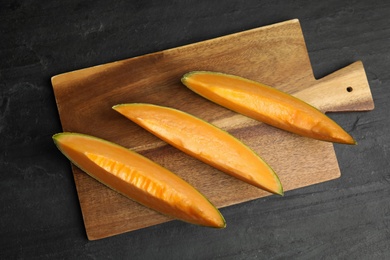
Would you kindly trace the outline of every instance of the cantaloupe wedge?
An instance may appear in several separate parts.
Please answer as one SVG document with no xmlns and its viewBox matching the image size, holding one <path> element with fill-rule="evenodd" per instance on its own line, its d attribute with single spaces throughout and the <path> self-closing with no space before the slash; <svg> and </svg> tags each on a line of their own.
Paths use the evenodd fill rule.
<svg viewBox="0 0 390 260">
<path fill-rule="evenodd" d="M 335 122 L 323 113 L 312 106 L 293 96 L 266 85 L 237 76 L 214 72 L 204 71 L 195 71 L 185 74 L 182 78 L 182 83 L 196 93 L 214 102 L 227 108 L 252 118 L 287 131 L 304 136 L 320 140 L 348 144 L 356 144 L 355 140 Z"/>
<path fill-rule="evenodd" d="M 225 220 L 219 211 L 198 191 L 192 186 L 179 177 L 168 170 L 135 152 L 113 143 L 94 137 L 82 134 L 74 133 L 60 133 L 53 136 L 54 142 L 63 154 L 78 167 L 97 180 L 116 191 L 141 204 L 164 214 L 183 221 L 204 226 L 220 228 L 225 227 Z"/>
<path fill-rule="evenodd" d="M 112 108 L 147 130 L 173 146 L 190 155 L 220 170 L 255 186 L 275 194 L 283 195 L 283 191 L 282 186 L 278 177 L 269 165 L 252 150 L 240 141 L 228 133 L 194 116 L 179 110 L 171 108 L 149 104 L 135 103 L 117 105 Z"/>
</svg>

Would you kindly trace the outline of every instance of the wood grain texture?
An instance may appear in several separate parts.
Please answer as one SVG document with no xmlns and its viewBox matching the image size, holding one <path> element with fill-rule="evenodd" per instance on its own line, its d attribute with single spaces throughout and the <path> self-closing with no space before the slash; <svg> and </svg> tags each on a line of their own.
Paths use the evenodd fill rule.
<svg viewBox="0 0 390 260">
<path fill-rule="evenodd" d="M 325 111 L 354 111 L 369 110 L 373 108 L 373 102 L 362 63 L 357 62 L 328 76 L 318 80 L 314 78 L 300 25 L 298 19 L 284 22 L 181 47 L 67 73 L 53 77 L 52 81 L 63 130 L 89 134 L 115 142 L 138 152 L 168 168 L 196 187 L 203 193 L 218 207 L 224 207 L 265 196 L 269 194 L 220 172 L 186 155 L 166 144 L 115 112 L 111 107 L 116 104 L 135 102 L 146 102 L 177 108 L 202 118 L 228 131 L 240 139 L 261 155 L 277 171 L 286 191 L 330 180 L 340 176 L 340 172 L 332 144 L 301 137 L 282 131 L 255 121 L 218 106 L 194 94 L 180 83 L 181 75 L 192 70 L 210 70 L 233 74 L 259 81 L 295 95 Z M 110 190 L 89 177 L 74 166 L 73 171 L 88 238 L 93 240 L 169 221 L 170 219 L 135 203 Z"/>
<path fill-rule="evenodd" d="M 0 259 L 7 259 L 212 259 L 390 259 L 390 137 L 389 133 L 390 119 L 390 61 L 389 28 L 390 2 L 382 0 L 374 1 L 354 0 L 302 1 L 263 0 L 233 1 L 111 1 L 93 0 L 49 1 L 3 0 L 0 5 L 0 26 L 3 37 L 0 46 L 0 196 L 1 213 L 0 230 Z M 359 141 L 357 146 L 333 145 L 342 175 L 338 179 L 286 192 L 285 197 L 269 196 L 221 209 L 228 223 L 227 228 L 222 230 L 208 229 L 173 221 L 96 241 L 87 241 L 81 210 L 69 161 L 56 149 L 51 137 L 62 130 L 50 79 L 52 75 L 176 47 L 271 24 L 293 18 L 299 18 L 315 77 L 319 79 L 358 60 L 363 62 L 375 104 L 374 111 L 328 113 Z"/>
</svg>

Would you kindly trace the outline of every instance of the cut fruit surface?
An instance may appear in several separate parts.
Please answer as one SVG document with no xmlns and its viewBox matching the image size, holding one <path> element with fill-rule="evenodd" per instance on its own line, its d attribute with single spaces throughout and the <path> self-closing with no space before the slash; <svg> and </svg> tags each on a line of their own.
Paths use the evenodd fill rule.
<svg viewBox="0 0 390 260">
<path fill-rule="evenodd" d="M 182 111 L 171 108 L 149 104 L 135 103 L 131 104 L 124 104 L 113 106 L 115 110 L 163 140 L 182 151 L 220 170 L 255 186 L 275 194 L 283 195 L 283 189 L 278 177 L 269 165 L 252 150 L 240 141 L 228 133 L 196 117 Z"/>
<path fill-rule="evenodd" d="M 220 212 L 198 191 L 192 186 L 179 177 L 168 170 L 135 152 L 118 145 L 102 139 L 87 135 L 75 133 L 60 133 L 53 136 L 53 140 L 61 152 L 73 163 L 92 177 L 114 190 L 141 204 L 164 214 L 183 221 L 204 226 L 221 228 L 225 227 L 225 221 Z"/>
<path fill-rule="evenodd" d="M 196 71 L 185 74 L 182 78 L 182 83 L 196 93 L 214 102 L 227 108 L 252 118 L 281 129 L 304 136 L 320 140 L 348 144 L 356 144 L 355 140 L 335 122 L 323 113 L 317 109 L 303 101 L 291 95 L 266 85 L 237 76 L 214 72 L 204 71 Z"/>
</svg>

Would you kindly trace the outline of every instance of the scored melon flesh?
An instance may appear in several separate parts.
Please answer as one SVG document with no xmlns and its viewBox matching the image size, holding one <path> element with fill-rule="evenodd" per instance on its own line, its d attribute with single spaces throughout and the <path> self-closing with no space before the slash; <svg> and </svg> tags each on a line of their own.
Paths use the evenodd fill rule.
<svg viewBox="0 0 390 260">
<path fill-rule="evenodd" d="M 115 144 L 102 139 L 87 135 L 75 133 L 60 133 L 53 136 L 53 140 L 61 152 L 73 163 L 92 177 L 114 190 L 141 204 L 164 214 L 183 221 L 204 226 L 221 228 L 225 227 L 225 221 L 220 212 L 198 191 L 192 186 L 176 175 L 165 168 L 144 157 L 137 153 Z"/>
<path fill-rule="evenodd" d="M 338 124 L 316 108 L 301 100 L 289 94 L 272 87 L 253 81 L 233 75 L 207 71 L 195 71 L 185 74 L 182 78 L 182 83 L 196 93 L 220 105 L 247 116 L 273 126 L 296 134 L 324 141 L 334 142 L 346 144 L 356 144 L 356 141 L 343 129 Z"/>
<path fill-rule="evenodd" d="M 171 108 L 149 104 L 134 103 L 117 105 L 112 107 L 117 111 L 163 140 L 184 152 L 214 167 L 246 182 L 272 193 L 276 194 L 283 195 L 283 191 L 282 186 L 278 177 L 269 165 L 252 150 L 240 141 L 228 133 L 194 116 L 179 110 Z"/>
</svg>

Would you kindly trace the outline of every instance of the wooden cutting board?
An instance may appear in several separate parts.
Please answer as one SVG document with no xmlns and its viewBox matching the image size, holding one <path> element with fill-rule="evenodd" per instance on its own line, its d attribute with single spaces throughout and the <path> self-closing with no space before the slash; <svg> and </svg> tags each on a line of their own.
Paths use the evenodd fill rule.
<svg viewBox="0 0 390 260">
<path fill-rule="evenodd" d="M 356 62 L 324 78 L 318 80 L 314 78 L 299 21 L 295 19 L 181 47 L 62 74 L 53 77 L 52 82 L 63 130 L 88 134 L 109 140 L 134 150 L 153 160 L 171 170 L 196 187 L 204 194 L 219 208 L 259 198 L 270 194 L 231 177 L 197 160 L 186 155 L 161 141 L 113 110 L 112 106 L 119 103 L 144 102 L 173 107 L 188 112 L 206 120 L 230 132 L 260 154 L 274 169 L 278 174 L 286 191 L 334 179 L 341 176 L 333 144 L 309 139 L 285 132 L 237 114 L 210 102 L 192 92 L 181 84 L 180 79 L 184 73 L 194 70 L 208 70 L 234 74 L 264 83 L 293 94 L 305 100 L 324 111 L 357 111 L 373 109 L 373 102 L 362 63 Z M 128 199 L 107 188 L 73 166 L 74 177 L 88 238 L 94 240 L 150 226 L 171 220 Z M 353 150 L 354 145 L 347 148 Z"/>
</svg>

